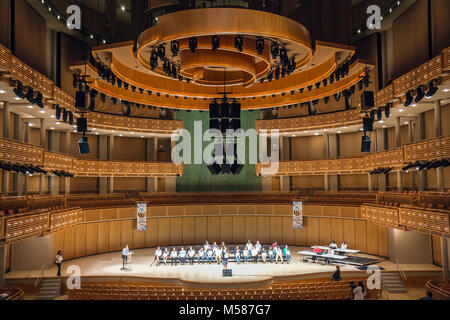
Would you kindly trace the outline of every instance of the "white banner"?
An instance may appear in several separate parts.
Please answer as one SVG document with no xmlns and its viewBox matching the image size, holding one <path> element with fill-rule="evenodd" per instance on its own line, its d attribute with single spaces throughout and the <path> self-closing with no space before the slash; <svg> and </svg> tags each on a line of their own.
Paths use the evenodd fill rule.
<svg viewBox="0 0 450 320">
<path fill-rule="evenodd" d="M 303 203 L 301 202 L 293 202 L 293 228 L 296 229 L 302 229 L 303 225 Z"/>
<path fill-rule="evenodd" d="M 147 212 L 147 204 L 145 203 L 137 203 L 137 231 L 146 231 L 147 227 L 147 218 L 146 220 Z"/>
</svg>

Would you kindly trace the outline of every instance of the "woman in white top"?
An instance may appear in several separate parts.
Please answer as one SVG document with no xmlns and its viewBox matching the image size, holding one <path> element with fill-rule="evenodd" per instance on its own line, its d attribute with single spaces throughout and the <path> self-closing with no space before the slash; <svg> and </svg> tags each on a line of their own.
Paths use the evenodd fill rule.
<svg viewBox="0 0 450 320">
<path fill-rule="evenodd" d="M 179 253 L 179 258 L 181 265 L 184 265 L 186 262 L 186 254 L 187 254 L 184 248 L 185 247 L 182 247 Z"/>
<path fill-rule="evenodd" d="M 210 247 L 206 252 L 206 257 L 209 264 L 211 264 L 213 259 L 213 251 Z"/>
<path fill-rule="evenodd" d="M 191 245 L 189 248 L 188 255 L 189 264 L 192 265 L 193 265 L 195 253 L 195 249 L 194 251 Z"/>
<path fill-rule="evenodd" d="M 160 264 L 160 259 L 162 255 L 162 251 L 158 245 L 156 252 L 155 250 L 156 267 L 157 266 L 161 265 Z"/>
<path fill-rule="evenodd" d="M 261 256 L 264 264 L 266 263 L 267 255 L 267 253 L 265 249 L 263 248 L 261 252 Z"/>
<path fill-rule="evenodd" d="M 209 241 L 205 241 L 205 243 L 203 247 L 205 252 L 210 248 L 210 246 L 208 242 Z"/>
<path fill-rule="evenodd" d="M 256 242 L 255 246 L 259 253 L 261 251 L 261 247 L 262 247 L 259 241 L 257 241 L 257 244 Z"/>
<path fill-rule="evenodd" d="M 348 249 L 348 245 L 344 242 L 341 244 L 341 249 L 345 249 L 344 250 Z"/>
<path fill-rule="evenodd" d="M 235 248 L 235 256 L 237 264 L 240 264 L 241 262 L 241 251 L 237 245 Z"/>
<path fill-rule="evenodd" d="M 245 249 L 243 252 L 243 253 L 245 264 L 248 264 L 249 256 L 249 251 Z"/>
<path fill-rule="evenodd" d="M 60 249 L 57 253 L 56 258 L 56 264 L 58 269 L 57 274 L 58 277 L 62 276 L 61 275 L 61 266 L 63 259 L 63 255 L 61 250 Z"/>
<path fill-rule="evenodd" d="M 365 290 L 363 285 L 361 281 L 359 281 L 357 286 L 353 289 L 353 292 L 354 300 L 364 300 L 365 294 Z"/>
<path fill-rule="evenodd" d="M 221 262 L 222 256 L 222 248 L 221 248 L 217 246 L 216 246 L 214 250 L 215 259 L 218 264 L 222 263 Z"/>
<path fill-rule="evenodd" d="M 163 261 L 166 266 L 167 262 L 167 261 L 169 257 L 169 253 L 168 248 L 165 248 L 165 249 L 162 256 L 163 257 Z"/>
<path fill-rule="evenodd" d="M 259 254 L 257 248 L 255 247 L 250 251 L 252 252 L 252 256 L 254 260 L 254 263 L 257 263 L 258 262 L 258 258 Z"/>
<path fill-rule="evenodd" d="M 177 258 L 178 254 L 175 248 L 173 248 L 170 255 L 171 259 L 171 265 L 173 266 L 174 262 L 176 267 L 177 264 L 177 260 L 178 260 Z"/>
</svg>

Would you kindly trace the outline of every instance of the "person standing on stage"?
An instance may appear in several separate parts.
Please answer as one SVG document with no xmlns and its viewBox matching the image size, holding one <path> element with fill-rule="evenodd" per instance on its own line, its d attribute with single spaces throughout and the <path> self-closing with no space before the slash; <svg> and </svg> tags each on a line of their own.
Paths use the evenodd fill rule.
<svg viewBox="0 0 450 320">
<path fill-rule="evenodd" d="M 123 267 L 123 269 L 125 269 L 125 265 L 127 264 L 129 252 L 129 248 L 127 244 L 126 246 L 122 251 Z"/>
<path fill-rule="evenodd" d="M 205 261 L 205 253 L 203 248 L 202 246 L 199 250 L 198 255 L 198 262 L 199 264 L 202 263 L 202 265 Z"/>
<path fill-rule="evenodd" d="M 209 243 L 207 242 L 209 241 L 205 241 L 205 243 L 203 247 L 205 252 L 207 252 L 207 251 L 210 247 Z"/>
<path fill-rule="evenodd" d="M 185 247 L 182 247 L 179 253 L 179 257 L 181 265 L 184 265 L 186 262 L 186 252 L 184 248 Z"/>
<path fill-rule="evenodd" d="M 288 245 L 285 245 L 285 249 L 284 247 L 283 253 L 286 259 L 287 264 L 291 263 L 290 262 L 290 258 L 291 256 L 290 249 L 288 247 Z"/>
<path fill-rule="evenodd" d="M 279 258 L 280 258 L 282 265 L 283 263 L 283 254 L 281 249 L 278 245 L 275 250 L 276 257 L 275 258 L 275 263 L 277 264 Z"/>
<path fill-rule="evenodd" d="M 268 256 L 270 260 L 270 263 L 274 263 L 273 262 L 275 255 L 273 247 L 271 247 L 273 246 L 269 247 Z"/>
<path fill-rule="evenodd" d="M 209 247 L 206 252 L 206 258 L 209 264 L 211 264 L 213 259 L 213 251 L 211 247 Z"/>
<path fill-rule="evenodd" d="M 244 249 L 243 253 L 245 264 L 248 264 L 249 256 L 249 251 L 246 249 Z"/>
<path fill-rule="evenodd" d="M 248 252 L 248 255 L 251 256 L 252 254 L 253 245 L 252 244 L 250 240 L 249 239 L 246 245 L 246 248 Z"/>
<path fill-rule="evenodd" d="M 61 250 L 60 249 L 57 253 L 56 258 L 56 264 L 58 269 L 57 274 L 58 277 L 62 276 L 61 275 L 61 267 L 63 259 L 63 255 Z"/>
<path fill-rule="evenodd" d="M 194 262 L 195 250 L 194 251 L 191 245 L 189 248 L 188 254 L 189 264 L 192 265 L 193 265 Z"/>
<path fill-rule="evenodd" d="M 221 249 L 221 253 L 222 257 L 221 258 L 224 269 L 227 269 L 228 259 L 229 257 L 226 247 L 224 247 Z"/>
<path fill-rule="evenodd" d="M 167 265 L 167 261 L 169 257 L 169 253 L 168 248 L 165 248 L 165 249 L 162 256 L 164 264 Z"/>
<path fill-rule="evenodd" d="M 262 247 L 259 241 L 257 241 L 257 244 L 256 242 L 255 246 L 258 251 L 258 253 L 262 251 L 261 250 Z"/>
<path fill-rule="evenodd" d="M 267 253 L 265 249 L 263 248 L 261 252 L 261 256 L 264 264 L 266 263 L 267 255 Z"/>
<path fill-rule="evenodd" d="M 255 265 L 258 261 L 258 258 L 259 254 L 257 249 L 256 246 L 251 250 L 252 254 L 252 257 L 254 260 Z"/>
<path fill-rule="evenodd" d="M 155 252 L 156 266 L 159 266 L 160 264 L 160 259 L 162 255 L 162 251 L 160 247 L 158 246 L 156 251 Z"/>
<path fill-rule="evenodd" d="M 239 246 L 236 246 L 235 249 L 235 256 L 237 264 L 240 264 L 241 262 L 241 249 L 240 251 Z"/>
<path fill-rule="evenodd" d="M 177 261 L 178 259 L 177 258 L 178 254 L 176 250 L 176 248 L 173 248 L 171 252 L 171 256 L 170 254 L 171 260 L 171 265 L 173 266 L 175 262 L 175 266 L 177 265 Z"/>
</svg>

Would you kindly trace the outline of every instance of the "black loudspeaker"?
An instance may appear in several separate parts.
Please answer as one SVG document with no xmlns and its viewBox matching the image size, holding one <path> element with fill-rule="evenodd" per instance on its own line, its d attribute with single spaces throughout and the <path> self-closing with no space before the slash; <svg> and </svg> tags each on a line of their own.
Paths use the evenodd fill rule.
<svg viewBox="0 0 450 320">
<path fill-rule="evenodd" d="M 209 107 L 210 109 L 210 117 L 211 119 L 215 118 L 219 118 L 220 117 L 219 112 L 220 107 L 218 103 L 214 102 L 215 103 L 211 103 Z"/>
<path fill-rule="evenodd" d="M 210 129 L 215 129 L 220 131 L 220 121 L 217 119 L 211 119 L 210 122 Z"/>
<path fill-rule="evenodd" d="M 363 120 L 363 131 L 365 132 L 369 132 L 373 131 L 373 127 L 374 119 L 370 117 L 364 117 Z"/>
<path fill-rule="evenodd" d="M 223 272 L 223 277 L 232 277 L 232 269 L 224 269 Z"/>
<path fill-rule="evenodd" d="M 87 132 L 87 118 L 83 117 L 81 117 L 77 119 L 77 131 L 78 133 L 82 133 Z"/>
<path fill-rule="evenodd" d="M 220 124 L 221 131 L 223 134 L 227 133 L 227 130 L 230 129 L 230 120 L 228 119 L 221 119 Z"/>
<path fill-rule="evenodd" d="M 241 120 L 239 119 L 232 119 L 231 122 L 231 129 L 234 129 L 232 130 L 237 131 L 239 129 L 241 129 Z"/>
<path fill-rule="evenodd" d="M 371 152 L 371 144 L 372 144 L 371 140 L 369 136 L 363 135 L 365 136 L 362 136 L 361 152 Z"/>
<path fill-rule="evenodd" d="M 68 112 L 64 107 L 63 112 L 62 118 L 64 122 L 67 122 L 68 118 Z"/>
<path fill-rule="evenodd" d="M 77 91 L 76 94 L 75 103 L 75 107 L 82 110 L 86 109 L 86 93 L 83 91 Z"/>
<path fill-rule="evenodd" d="M 57 104 L 55 109 L 56 109 L 55 115 L 56 119 L 57 120 L 61 120 L 61 116 L 62 112 L 61 107 L 58 105 Z"/>
<path fill-rule="evenodd" d="M 78 146 L 80 154 L 89 154 L 90 152 L 88 141 L 88 138 L 86 137 L 82 137 L 78 142 Z"/>
<path fill-rule="evenodd" d="M 382 119 L 383 110 L 380 108 L 378 109 L 377 110 L 377 121 L 381 121 Z"/>
<path fill-rule="evenodd" d="M 241 116 L 241 104 L 237 103 L 238 102 L 233 102 L 231 105 L 231 118 L 240 118 Z"/>
<path fill-rule="evenodd" d="M 226 103 L 221 103 L 220 106 L 220 118 L 224 119 L 225 118 L 229 118 L 230 116 L 230 104 Z"/>
<path fill-rule="evenodd" d="M 385 117 L 388 118 L 390 117 L 390 105 L 388 105 L 390 104 L 386 105 L 384 111 L 385 109 Z"/>
<path fill-rule="evenodd" d="M 374 96 L 374 95 L 373 91 L 364 91 L 361 96 L 361 107 L 362 111 L 365 111 L 375 107 Z"/>
<path fill-rule="evenodd" d="M 72 125 L 73 125 L 74 119 L 73 118 L 73 114 L 70 110 L 68 115 L 69 117 L 69 124 Z"/>
</svg>

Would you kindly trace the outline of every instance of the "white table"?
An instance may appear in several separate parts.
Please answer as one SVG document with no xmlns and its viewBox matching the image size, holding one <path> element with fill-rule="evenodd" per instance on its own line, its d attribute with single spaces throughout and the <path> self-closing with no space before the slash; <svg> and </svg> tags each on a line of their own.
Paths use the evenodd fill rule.
<svg viewBox="0 0 450 320">
<path fill-rule="evenodd" d="M 321 246 L 313 246 L 310 248 L 314 249 L 316 247 L 320 248 L 322 250 L 327 250 L 325 251 L 334 250 L 336 252 L 340 252 L 350 254 L 355 254 L 355 255 L 360 252 L 360 250 L 348 249 L 343 249 L 339 248 L 333 249 L 329 247 Z"/>
<path fill-rule="evenodd" d="M 316 257 L 322 260 L 325 260 L 322 258 L 327 258 L 335 260 L 344 260 L 348 258 L 347 256 L 330 254 L 319 254 L 309 251 L 300 251 L 299 254 L 305 256 Z"/>
</svg>

